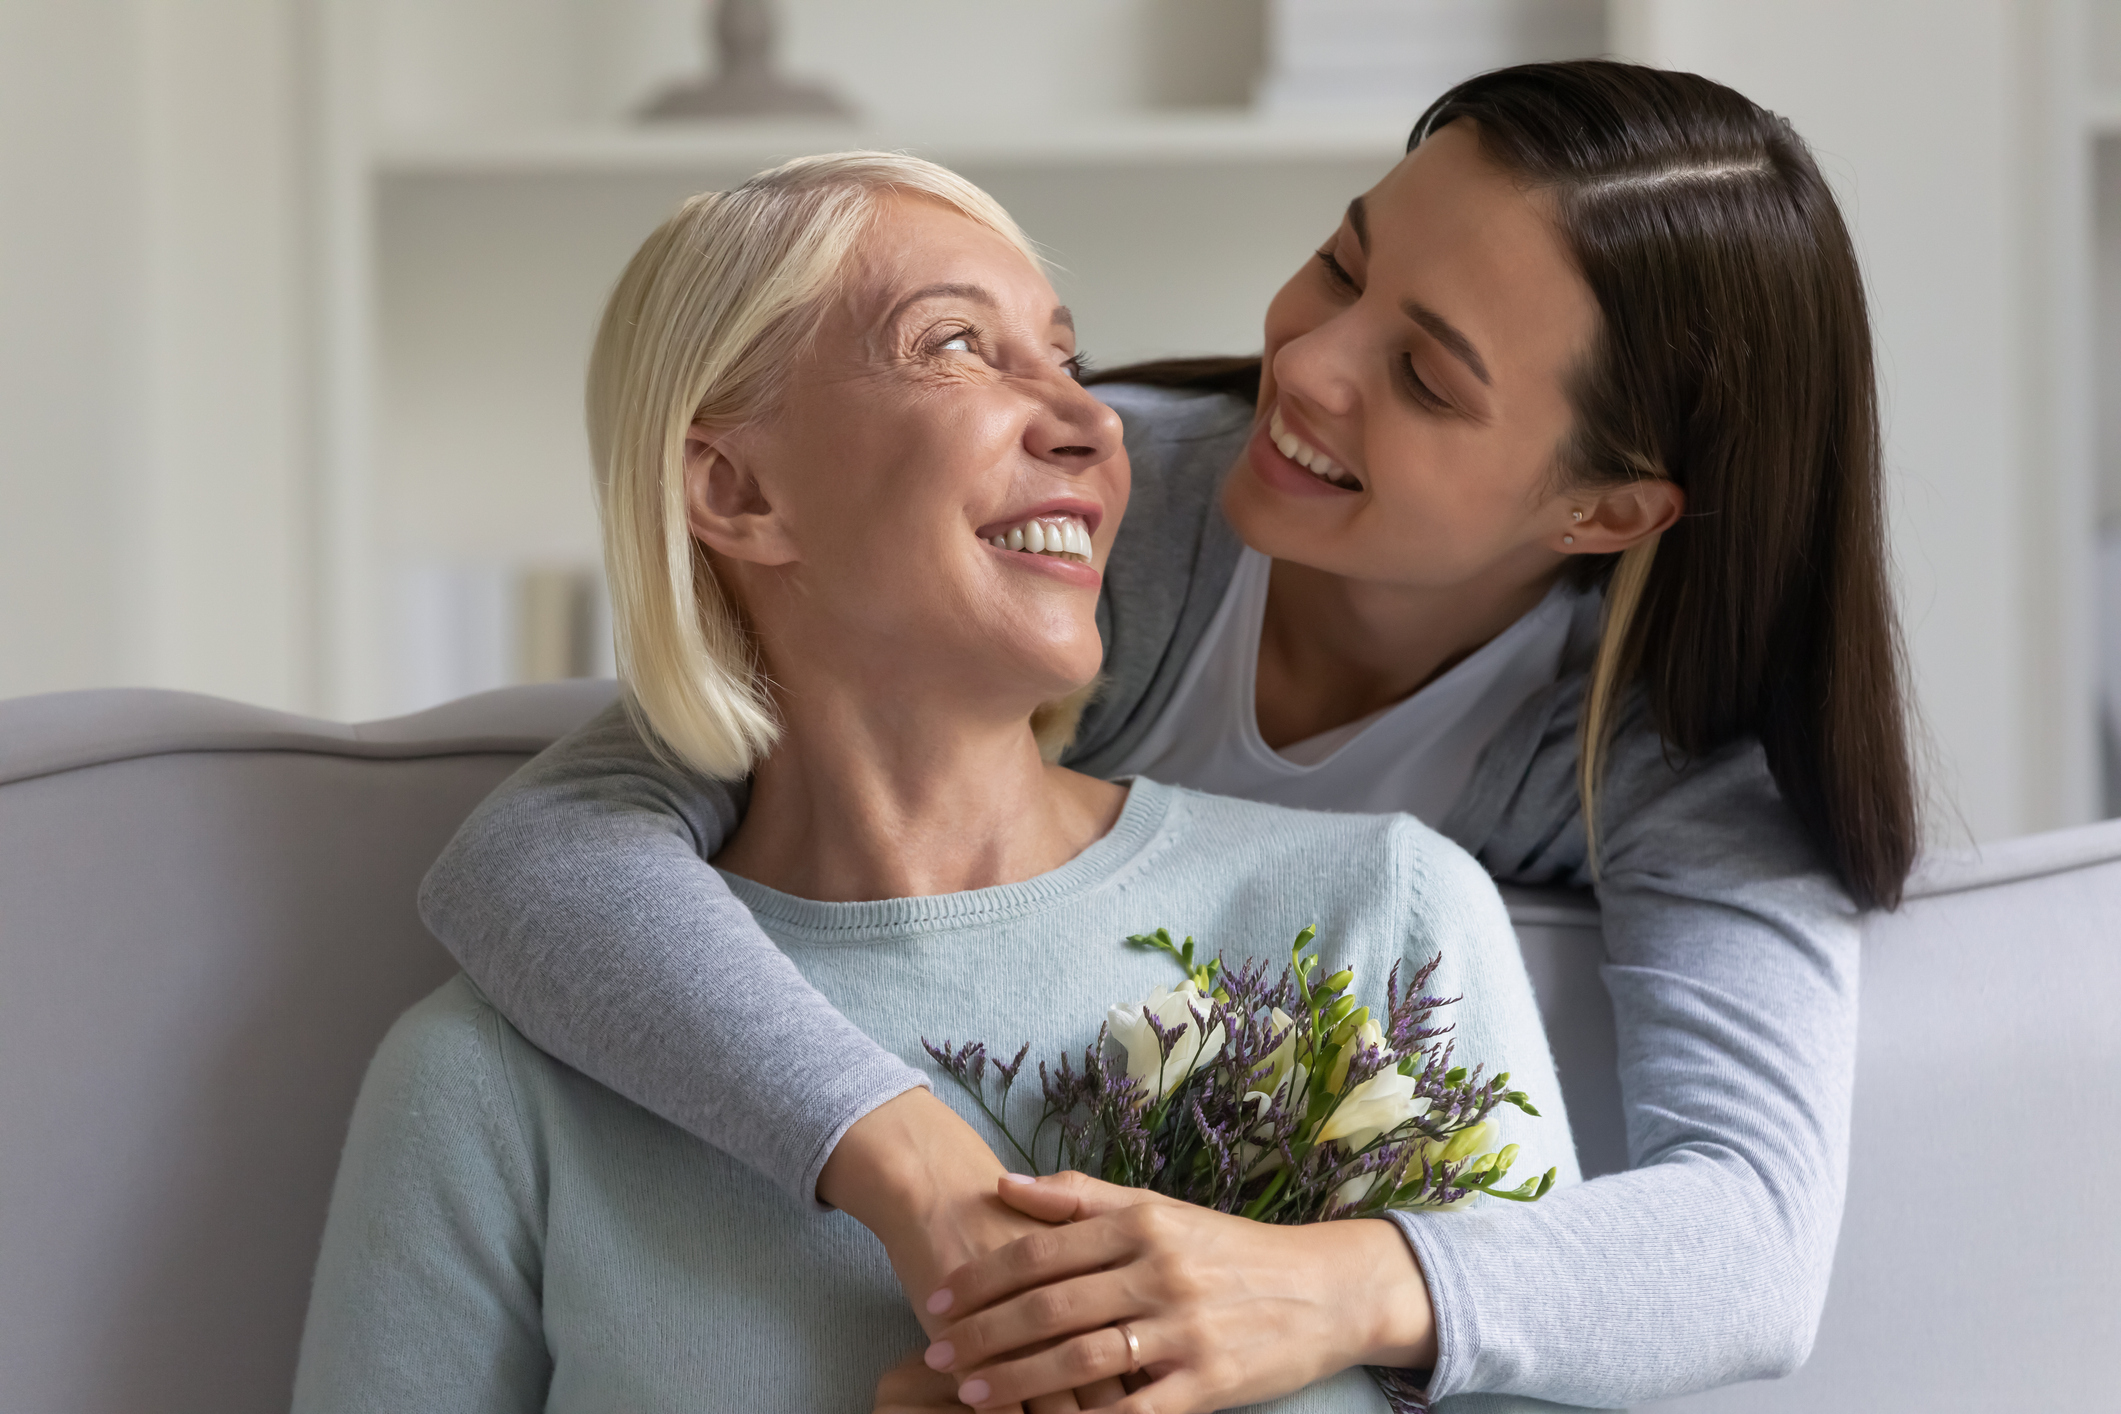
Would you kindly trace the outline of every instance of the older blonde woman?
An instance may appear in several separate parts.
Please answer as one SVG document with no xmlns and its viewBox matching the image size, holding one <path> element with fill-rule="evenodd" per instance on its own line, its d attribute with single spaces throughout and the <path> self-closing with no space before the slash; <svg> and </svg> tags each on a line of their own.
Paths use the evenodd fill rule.
<svg viewBox="0 0 2121 1414">
<path fill-rule="evenodd" d="M 1042 1054 L 1090 1042 L 1108 1005 L 1168 981 L 1168 962 L 1119 946 L 1124 935 L 1165 924 L 1269 956 L 1304 924 L 1319 924 L 1329 959 L 1379 983 L 1396 960 L 1441 953 L 1463 1058 L 1508 1063 L 1549 1114 L 1506 1126 L 1533 1171 L 1575 1168 L 1544 1039 L 1500 899 L 1471 857 L 1409 817 L 1330 816 L 1226 800 L 1145 782 L 1109 783 L 1049 764 L 1037 739 L 1099 668 L 1099 571 L 1130 490 L 1116 417 L 1076 382 L 1074 331 L 1026 241 L 993 201 L 948 172 L 907 158 L 856 154 L 799 162 L 687 203 L 637 254 L 610 300 L 590 370 L 590 421 L 628 698 L 651 739 L 704 777 L 753 777 L 748 813 L 713 862 L 804 977 L 881 1044 L 915 1061 L 922 1036 L 1025 1038 Z M 923 1337 L 881 1247 L 854 1219 L 904 1205 L 904 1194 L 847 1193 L 839 1215 L 803 1207 L 759 1175 L 532 1047 L 462 978 L 410 1011 L 385 1042 L 364 1086 L 333 1201 L 298 1375 L 297 1409 L 844 1410 L 875 1398 L 992 1404 L 996 1389 L 902 1363 Z M 1315 1355 L 1304 1367 L 1218 1374 L 1154 1290 L 1110 1290 L 1104 1337 L 1069 1356 L 1086 1401 L 1121 1398 L 1120 1375 L 1153 1376 L 1147 1390 L 1218 1407 L 1290 1395 L 1282 1409 L 1381 1409 L 1362 1365 L 1413 1366 L 1427 1336 L 1421 1272 L 1399 1228 L 1374 1219 L 1279 1230 L 1205 1213 L 1210 1237 L 1281 1243 L 1288 1291 L 1275 1319 L 1307 1329 Z M 976 1144 L 961 1160 L 1000 1178 L 1001 1166 Z M 995 1202 L 994 1221 L 1032 1226 Z"/>
</svg>

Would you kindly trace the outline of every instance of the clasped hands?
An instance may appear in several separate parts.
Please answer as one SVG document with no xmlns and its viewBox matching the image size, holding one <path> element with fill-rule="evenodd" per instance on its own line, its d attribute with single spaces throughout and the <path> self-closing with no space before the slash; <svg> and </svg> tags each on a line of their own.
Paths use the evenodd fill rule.
<svg viewBox="0 0 2121 1414">
<path fill-rule="evenodd" d="M 940 1138 L 954 1149 L 968 1136 L 984 1160 L 960 1151 L 907 1187 L 905 1171 L 849 1202 L 839 1202 L 881 1237 L 932 1341 L 886 1375 L 876 1392 L 878 1413 L 958 1408 L 1052 1414 L 1107 1408 L 1126 1414 L 1189 1414 L 1273 1399 L 1357 1364 L 1429 1369 L 1435 1358 L 1433 1318 L 1421 1270 L 1394 1224 L 1373 1218 L 1289 1228 L 1262 1224 L 1070 1172 L 1036 1180 L 1004 1173 L 983 1142 L 934 1097 L 915 1091 L 872 1113 L 854 1131 L 899 1106 L 895 1122 L 921 1130 L 920 1149 Z M 838 1176 L 842 1189 L 857 1169 L 877 1179 L 873 1163 L 858 1161 Z M 818 1189 L 829 1202 L 828 1182 L 847 1147 L 844 1140 Z M 949 1192 L 937 1193 L 937 1175 L 963 1175 Z M 949 1135 L 933 1109 L 941 1109 L 964 1136 Z"/>
</svg>

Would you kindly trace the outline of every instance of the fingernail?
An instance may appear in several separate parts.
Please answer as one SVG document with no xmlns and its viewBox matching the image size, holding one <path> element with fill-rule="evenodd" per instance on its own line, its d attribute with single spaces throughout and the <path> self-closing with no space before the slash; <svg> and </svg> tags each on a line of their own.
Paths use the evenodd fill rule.
<svg viewBox="0 0 2121 1414">
<path fill-rule="evenodd" d="M 958 1392 L 958 1396 L 961 1402 L 970 1405 L 976 1405 L 986 1400 L 992 1392 L 989 1385 L 985 1380 L 974 1379 L 961 1386 Z"/>
<path fill-rule="evenodd" d="M 929 1367 L 938 1371 L 946 1370 L 954 1362 L 955 1356 L 953 1343 L 946 1341 L 939 1341 L 932 1344 L 925 1353 L 924 1359 Z"/>
<path fill-rule="evenodd" d="M 954 1294 L 949 1288 L 943 1288 L 936 1291 L 927 1299 L 926 1308 L 929 1313 L 939 1315 L 947 1311 L 954 1302 Z"/>
<path fill-rule="evenodd" d="M 1035 1176 L 1015 1173 L 1005 1173 L 1002 1177 L 1003 1182 L 1019 1185 L 1028 1185 L 1037 1182 Z"/>
</svg>

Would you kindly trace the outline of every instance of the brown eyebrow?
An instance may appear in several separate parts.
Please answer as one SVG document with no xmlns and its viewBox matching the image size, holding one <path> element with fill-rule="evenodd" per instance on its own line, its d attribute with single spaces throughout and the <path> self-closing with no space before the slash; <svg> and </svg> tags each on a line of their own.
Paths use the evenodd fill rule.
<svg viewBox="0 0 2121 1414">
<path fill-rule="evenodd" d="M 1364 197 L 1358 195 L 1350 201 L 1346 210 L 1346 218 L 1356 237 L 1359 247 L 1366 257 L 1369 252 L 1366 203 Z"/>
<path fill-rule="evenodd" d="M 893 323 L 911 306 L 930 299 L 943 298 L 961 298 L 992 308 L 998 308 L 999 302 L 991 292 L 979 285 L 959 282 L 947 282 L 926 286 L 907 295 L 890 311 L 885 323 Z M 1065 305 L 1055 307 L 1048 322 L 1065 327 L 1073 332 L 1076 326 L 1071 310 Z"/>
<path fill-rule="evenodd" d="M 1465 365 L 1483 385 L 1492 386 L 1492 379 L 1478 351 L 1467 336 L 1438 313 L 1414 300 L 1408 298 L 1400 305 L 1404 314 L 1427 332 L 1450 353 Z"/>
</svg>

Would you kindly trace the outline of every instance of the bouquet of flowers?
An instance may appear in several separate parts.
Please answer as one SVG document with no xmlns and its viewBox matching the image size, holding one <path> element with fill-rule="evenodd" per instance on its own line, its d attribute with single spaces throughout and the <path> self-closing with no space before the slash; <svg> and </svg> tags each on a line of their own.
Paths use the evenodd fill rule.
<svg viewBox="0 0 2121 1414">
<path fill-rule="evenodd" d="M 1167 929 L 1128 938 L 1129 945 L 1166 952 L 1185 970 L 1184 980 L 1134 1005 L 1115 1006 L 1078 1067 L 1067 1056 L 1037 1065 L 1040 1110 L 1022 1134 L 1010 1121 L 1010 1096 L 1027 1060 L 1028 1044 L 1005 1063 L 981 1044 L 922 1043 L 941 1069 L 970 1093 L 1033 1173 L 1077 1170 L 1246 1218 L 1287 1225 L 1460 1205 L 1481 1193 L 1512 1201 L 1535 1202 L 1553 1186 L 1555 1171 L 1505 1187 L 1518 1147 L 1491 1148 L 1499 1132 L 1490 1115 L 1501 1104 L 1538 1116 L 1527 1095 L 1508 1086 L 1509 1077 L 1453 1064 L 1449 1027 L 1432 1024 L 1436 1013 L 1459 999 L 1434 997 L 1425 990 L 1441 958 L 1431 958 L 1402 990 L 1395 965 L 1381 1016 L 1356 1002 L 1352 969 L 1317 978 L 1320 957 L 1305 952 L 1317 930 L 1308 927 L 1294 940 L 1288 966 L 1270 980 L 1263 965 L 1197 959 L 1193 938 L 1177 944 Z"/>
</svg>

